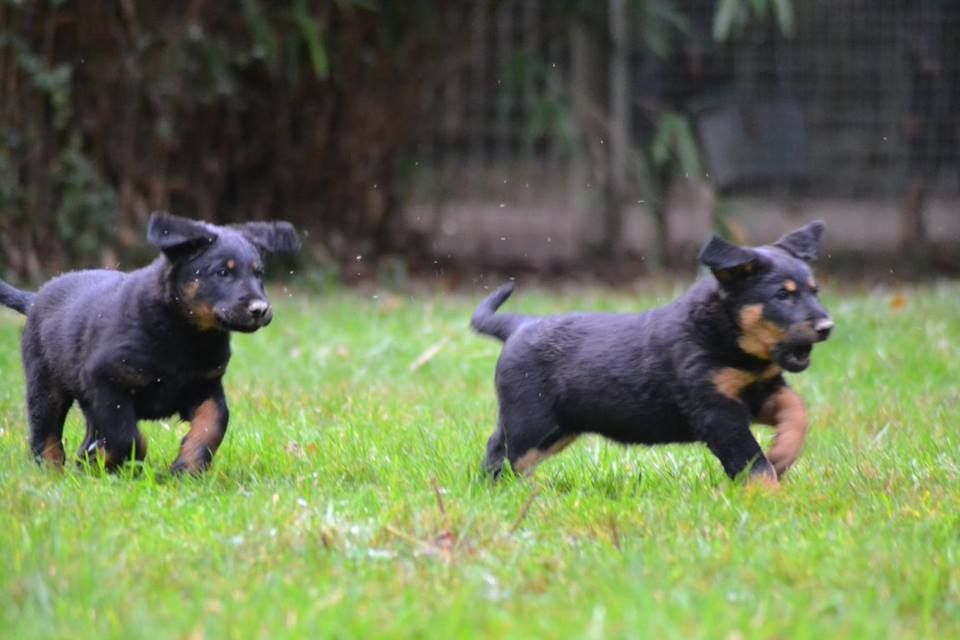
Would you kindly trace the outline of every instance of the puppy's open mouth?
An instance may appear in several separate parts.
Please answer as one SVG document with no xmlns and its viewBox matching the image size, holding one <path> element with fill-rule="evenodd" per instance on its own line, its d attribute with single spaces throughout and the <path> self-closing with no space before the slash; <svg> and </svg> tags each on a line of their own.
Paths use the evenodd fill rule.
<svg viewBox="0 0 960 640">
<path fill-rule="evenodd" d="M 268 315 L 260 318 L 240 317 L 227 314 L 221 314 L 217 313 L 216 316 L 221 328 L 228 331 L 246 333 L 250 333 L 254 332 L 270 323 L 273 315 Z"/>
<path fill-rule="evenodd" d="M 810 365 L 810 361 L 813 344 L 809 343 L 800 343 L 802 344 L 783 345 L 777 354 L 777 358 L 778 364 L 786 370 L 794 373 L 803 371 Z"/>
</svg>

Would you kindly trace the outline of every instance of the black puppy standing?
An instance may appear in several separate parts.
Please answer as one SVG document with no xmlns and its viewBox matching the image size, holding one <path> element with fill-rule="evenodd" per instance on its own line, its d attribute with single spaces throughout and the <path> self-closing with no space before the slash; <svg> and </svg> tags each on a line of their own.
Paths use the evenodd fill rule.
<svg viewBox="0 0 960 640">
<path fill-rule="evenodd" d="M 292 253 L 300 247 L 294 228 L 287 222 L 249 223 L 232 227 L 220 227 L 162 213 L 152 215 L 148 228 L 148 242 L 163 252 L 151 265 L 129 273 L 105 270 L 71 272 L 47 282 L 35 295 L 0 282 L 0 303 L 27 315 L 21 347 L 26 378 L 31 450 L 37 458 L 60 466 L 66 459 L 61 439 L 66 413 L 77 400 L 86 418 L 86 435 L 78 455 L 101 455 L 106 468 L 112 469 L 131 457 L 143 461 L 147 443 L 137 427 L 137 420 L 163 418 L 175 414 L 192 423 L 171 470 L 175 472 L 194 472 L 206 469 L 226 433 L 228 412 L 221 380 L 230 358 L 230 331 L 253 332 L 271 322 L 272 311 L 264 291 L 262 253 Z"/>
<path fill-rule="evenodd" d="M 529 472 L 544 458 L 561 450 L 582 433 L 597 433 L 626 444 L 648 444 L 703 441 L 719 459 L 730 478 L 745 472 L 773 483 L 796 461 L 807 432 L 807 415 L 802 401 L 783 379 L 782 371 L 799 372 L 808 367 L 813 343 L 826 340 L 834 324 L 817 299 L 817 288 L 809 263 L 816 258 L 824 223 L 818 221 L 787 235 L 772 245 L 753 248 L 734 246 L 715 236 L 701 251 L 700 259 L 716 277 L 701 279 L 679 299 L 666 306 L 639 314 L 568 314 L 538 318 L 494 312 L 512 294 L 511 284 L 498 289 L 479 306 L 470 322 L 476 331 L 505 341 L 497 366 L 495 382 L 499 401 L 499 425 L 487 445 L 486 468 L 497 475 L 506 457 L 516 471 Z M 776 426 L 775 441 L 766 457 L 749 428 L 753 421 Z"/>
</svg>

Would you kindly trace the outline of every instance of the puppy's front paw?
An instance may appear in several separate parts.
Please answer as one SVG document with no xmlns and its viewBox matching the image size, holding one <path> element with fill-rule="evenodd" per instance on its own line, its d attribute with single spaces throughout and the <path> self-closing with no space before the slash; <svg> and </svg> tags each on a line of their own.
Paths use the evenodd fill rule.
<svg viewBox="0 0 960 640">
<path fill-rule="evenodd" d="M 761 460 L 754 464 L 747 479 L 747 486 L 752 488 L 755 487 L 761 487 L 765 489 L 772 490 L 778 489 L 780 486 L 777 470 L 766 460 Z"/>
<path fill-rule="evenodd" d="M 172 464 L 170 468 L 171 474 L 176 475 L 190 474 L 191 475 L 198 475 L 204 472 L 209 465 L 210 464 L 200 464 L 188 461 L 182 457 L 178 457 Z"/>
<path fill-rule="evenodd" d="M 756 475 L 749 478 L 747 484 L 747 489 L 754 491 L 758 490 L 765 491 L 774 491 L 779 490 L 781 486 L 779 480 L 774 477 Z"/>
</svg>

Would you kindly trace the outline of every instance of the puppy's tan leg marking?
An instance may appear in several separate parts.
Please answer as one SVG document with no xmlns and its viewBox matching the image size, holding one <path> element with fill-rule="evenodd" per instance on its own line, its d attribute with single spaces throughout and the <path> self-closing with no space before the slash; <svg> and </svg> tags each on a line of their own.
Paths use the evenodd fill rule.
<svg viewBox="0 0 960 640">
<path fill-rule="evenodd" d="M 781 477 L 793 465 L 802 450 L 808 429 L 808 418 L 806 409 L 799 395 L 788 387 L 783 387 L 765 401 L 758 416 L 758 421 L 775 427 L 776 433 L 773 443 L 767 455 L 770 462 Z"/>
<path fill-rule="evenodd" d="M 173 465 L 175 470 L 191 472 L 203 470 L 209 463 L 220 444 L 224 436 L 225 431 L 220 408 L 216 400 L 211 398 L 203 402 L 195 411 L 191 421 L 191 429 L 183 439 L 179 454 Z"/>
<path fill-rule="evenodd" d="M 572 443 L 578 436 L 574 435 L 570 435 L 562 438 L 545 450 L 536 447 L 532 448 L 522 455 L 512 466 L 515 471 L 524 475 L 530 475 L 541 462 L 547 458 L 560 452 Z"/>
<path fill-rule="evenodd" d="M 43 450 L 41 452 L 41 456 L 44 461 L 56 467 L 63 466 L 65 459 L 65 452 L 60 438 L 51 434 L 45 441 Z"/>
</svg>

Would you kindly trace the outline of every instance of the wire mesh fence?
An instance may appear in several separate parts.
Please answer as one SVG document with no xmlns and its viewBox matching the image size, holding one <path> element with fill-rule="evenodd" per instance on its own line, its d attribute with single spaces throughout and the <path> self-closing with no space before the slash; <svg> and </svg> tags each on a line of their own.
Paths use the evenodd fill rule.
<svg viewBox="0 0 960 640">
<path fill-rule="evenodd" d="M 436 250 L 476 259 L 563 260 L 603 246 L 607 211 L 614 205 L 623 218 L 616 230 L 624 246 L 645 255 L 657 231 L 658 206 L 670 220 L 666 249 L 696 243 L 723 212 L 733 210 L 749 219 L 751 209 L 804 214 L 815 207 L 854 233 L 866 225 L 880 235 L 860 234 L 867 246 L 875 246 L 878 237 L 892 247 L 909 231 L 911 208 L 928 221 L 916 232 L 936 237 L 960 238 L 955 204 L 960 194 L 956 139 L 960 99 L 960 3 L 943 0 L 809 0 L 793 3 L 789 30 L 772 19 L 758 19 L 722 40 L 718 33 L 724 2 L 701 0 L 607 2 L 564 14 L 557 3 L 541 0 L 470 3 L 464 10 L 470 25 L 469 55 L 450 80 L 426 101 L 426 124 L 416 163 L 411 223 L 433 236 Z M 626 19 L 626 44 L 616 42 L 616 26 Z M 616 185 L 617 162 L 627 163 L 624 184 Z"/>
</svg>

